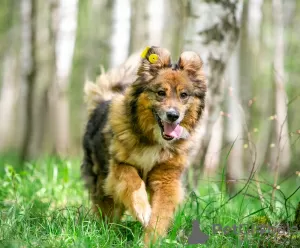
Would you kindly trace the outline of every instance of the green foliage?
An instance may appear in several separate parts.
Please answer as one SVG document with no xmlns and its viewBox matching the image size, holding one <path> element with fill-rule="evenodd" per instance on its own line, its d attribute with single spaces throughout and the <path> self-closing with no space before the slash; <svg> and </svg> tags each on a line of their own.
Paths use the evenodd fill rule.
<svg viewBox="0 0 300 248">
<path fill-rule="evenodd" d="M 142 247 L 142 226 L 128 215 L 118 224 L 105 224 L 97 219 L 91 212 L 87 193 L 83 186 L 79 171 L 80 163 L 76 160 L 63 160 L 55 158 L 48 158 L 31 163 L 27 163 L 22 170 L 16 169 L 11 165 L 2 163 L 0 178 L 0 247 L 7 247 Z M 299 177 L 293 176 L 283 182 L 278 190 L 274 208 L 270 208 L 272 185 L 260 182 L 264 204 L 257 193 L 257 189 L 254 180 L 240 181 L 241 192 L 235 196 L 228 196 L 225 192 L 222 171 L 219 176 L 220 181 L 203 180 L 199 191 L 187 194 L 186 200 L 176 214 L 173 225 L 167 237 L 161 241 L 160 245 L 154 247 L 203 247 L 203 245 L 188 246 L 187 241 L 192 229 L 193 220 L 199 220 L 201 230 L 210 236 L 207 242 L 208 247 L 282 247 L 290 245 L 296 247 L 300 242 L 299 235 L 282 235 L 278 232 L 262 234 L 249 232 L 254 225 L 267 224 L 273 227 L 285 227 L 293 222 L 297 205 L 300 200 L 300 182 Z M 212 224 L 219 224 L 223 227 L 244 224 L 242 233 L 215 234 L 212 229 Z"/>
</svg>

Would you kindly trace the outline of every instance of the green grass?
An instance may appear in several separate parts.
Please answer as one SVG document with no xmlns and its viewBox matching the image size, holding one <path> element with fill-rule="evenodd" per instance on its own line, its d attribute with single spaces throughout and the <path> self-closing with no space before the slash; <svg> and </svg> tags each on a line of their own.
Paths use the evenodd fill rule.
<svg viewBox="0 0 300 248">
<path fill-rule="evenodd" d="M 62 160 L 54 158 L 50 158 L 26 164 L 22 169 L 18 169 L 0 159 L 0 247 L 132 247 L 142 247 L 142 237 L 143 231 L 141 225 L 127 216 L 118 224 L 105 224 L 94 217 L 90 210 L 90 203 L 79 174 L 80 160 Z M 202 180 L 198 192 L 187 193 L 186 200 L 177 213 L 173 224 L 167 237 L 154 247 L 300 247 L 300 234 L 287 235 L 274 231 L 269 234 L 250 234 L 250 227 L 264 224 L 284 229 L 287 224 L 293 225 L 295 210 L 300 199 L 300 178 L 295 174 L 281 184 L 276 193 L 276 197 L 273 210 L 270 205 L 272 178 L 263 179 L 265 183 L 259 183 L 263 193 L 264 204 L 258 196 L 257 186 L 252 179 L 247 185 L 245 181 L 241 181 L 238 188 L 243 189 L 239 194 L 232 198 L 225 193 L 226 186 L 219 175 L 219 181 Z M 188 238 L 191 232 L 193 220 L 198 220 L 202 231 L 208 234 L 210 238 L 205 245 L 188 245 Z M 219 224 L 223 226 L 230 226 L 244 224 L 243 233 L 236 234 L 232 232 L 216 234 L 212 232 L 212 224 Z"/>
</svg>

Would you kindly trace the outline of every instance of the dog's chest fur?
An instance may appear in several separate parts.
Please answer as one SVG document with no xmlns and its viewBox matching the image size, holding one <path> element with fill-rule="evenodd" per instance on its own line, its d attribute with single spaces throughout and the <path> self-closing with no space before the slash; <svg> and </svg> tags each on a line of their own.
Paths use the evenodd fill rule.
<svg viewBox="0 0 300 248">
<path fill-rule="evenodd" d="M 159 163 L 161 163 L 168 160 L 168 159 L 172 158 L 173 154 L 168 150 L 167 149 L 163 149 L 160 145 L 155 145 L 157 146 L 152 146 L 140 148 L 137 148 L 132 151 L 128 159 L 128 163 L 136 166 L 141 172 L 143 179 L 145 180 L 149 171 L 151 171 L 154 166 Z"/>
</svg>

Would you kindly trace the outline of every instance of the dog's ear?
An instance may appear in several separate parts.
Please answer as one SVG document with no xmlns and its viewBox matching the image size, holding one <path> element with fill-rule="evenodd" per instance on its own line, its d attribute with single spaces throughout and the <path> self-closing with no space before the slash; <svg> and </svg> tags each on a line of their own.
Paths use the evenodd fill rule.
<svg viewBox="0 0 300 248">
<path fill-rule="evenodd" d="M 198 54 L 194 52 L 190 51 L 186 51 L 181 54 L 178 63 L 179 70 L 185 71 L 195 87 L 194 94 L 200 97 L 204 97 L 205 96 L 206 88 L 206 79 L 203 70 L 203 64 L 202 60 Z"/>
<path fill-rule="evenodd" d="M 146 47 L 142 53 L 141 55 L 142 59 L 141 64 L 139 68 L 137 73 L 139 77 L 141 77 L 142 81 L 147 81 L 151 80 L 158 75 L 159 71 L 164 68 L 169 68 L 172 66 L 171 63 L 170 53 L 167 49 L 151 46 L 153 47 Z"/>
<path fill-rule="evenodd" d="M 195 79 L 196 78 L 201 74 L 203 74 L 202 69 L 203 63 L 200 57 L 197 53 L 190 51 L 186 51 L 181 54 L 178 63 L 179 69 L 182 70 L 186 71 L 191 80 Z"/>
</svg>

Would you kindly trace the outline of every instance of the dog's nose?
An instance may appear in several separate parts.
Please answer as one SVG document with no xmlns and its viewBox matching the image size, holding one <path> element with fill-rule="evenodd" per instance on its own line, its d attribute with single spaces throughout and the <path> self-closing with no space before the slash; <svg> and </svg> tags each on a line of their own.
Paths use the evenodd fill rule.
<svg viewBox="0 0 300 248">
<path fill-rule="evenodd" d="M 175 110 L 170 110 L 172 111 L 168 111 L 166 114 L 168 119 L 169 120 L 173 122 L 176 121 L 179 117 L 179 113 Z"/>
</svg>

